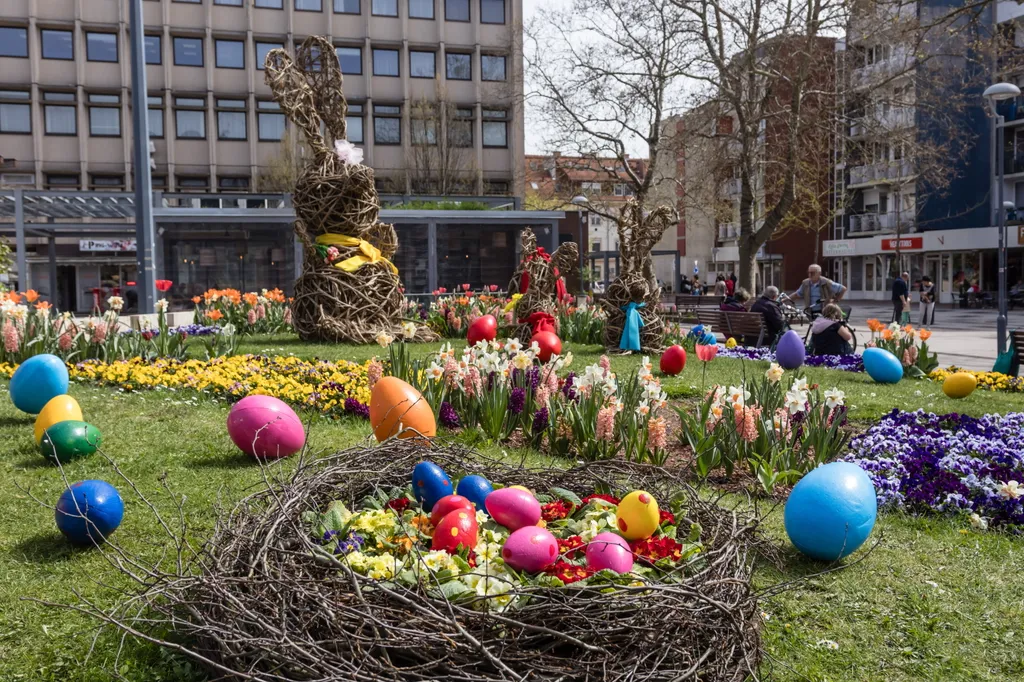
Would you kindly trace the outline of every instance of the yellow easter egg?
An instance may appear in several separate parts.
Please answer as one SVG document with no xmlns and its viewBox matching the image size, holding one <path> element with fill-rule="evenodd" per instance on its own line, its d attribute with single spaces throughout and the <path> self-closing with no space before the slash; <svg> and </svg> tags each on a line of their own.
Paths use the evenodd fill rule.
<svg viewBox="0 0 1024 682">
<path fill-rule="evenodd" d="M 514 485 L 509 487 L 519 489 L 529 493 L 532 495 L 533 494 L 531 490 L 530 490 L 524 486 L 520 485 Z"/>
<path fill-rule="evenodd" d="M 36 445 L 40 443 L 46 429 L 58 423 L 71 420 L 76 421 L 83 421 L 83 413 L 77 401 L 69 395 L 64 394 L 56 396 L 47 402 L 37 417 L 34 428 L 34 437 Z"/>
<path fill-rule="evenodd" d="M 967 372 L 957 372 L 948 376 L 943 382 L 942 388 L 944 393 L 950 398 L 959 399 L 967 397 L 974 391 L 977 386 L 977 380 L 975 376 Z"/>
<path fill-rule="evenodd" d="M 620 533 L 628 540 L 641 540 L 650 537 L 659 526 L 660 516 L 658 505 L 652 494 L 642 491 L 633 491 L 622 499 L 618 506 L 617 513 L 617 523 Z"/>
</svg>

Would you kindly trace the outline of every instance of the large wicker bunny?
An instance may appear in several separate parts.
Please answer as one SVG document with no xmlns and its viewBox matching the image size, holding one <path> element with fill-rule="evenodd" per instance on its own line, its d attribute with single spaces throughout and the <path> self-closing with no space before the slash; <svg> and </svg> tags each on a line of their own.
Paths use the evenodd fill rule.
<svg viewBox="0 0 1024 682">
<path fill-rule="evenodd" d="M 651 252 L 673 221 L 673 210 L 668 207 L 660 207 L 646 215 L 639 203 L 631 198 L 622 209 L 618 225 L 620 259 L 618 276 L 609 285 L 605 297 L 601 302 L 608 315 L 604 331 L 604 344 L 609 351 L 637 350 L 652 354 L 661 350 L 665 327 L 658 312 L 661 290 L 655 276 Z"/>
<path fill-rule="evenodd" d="M 379 202 L 372 169 L 360 163 L 362 154 L 346 141 L 346 103 L 342 88 L 342 72 L 330 38 L 311 35 L 297 48 L 294 61 L 284 49 L 274 49 L 267 55 L 265 77 L 284 113 L 304 134 L 311 154 L 295 185 L 293 200 L 298 219 L 293 227 L 304 248 L 303 270 L 296 282 L 292 308 L 295 329 L 303 340 L 325 340 L 358 343 L 371 342 L 380 331 L 399 332 L 403 299 L 398 271 L 390 261 L 398 245 L 394 226 L 378 222 Z M 417 335 L 430 334 L 422 327 Z"/>
<path fill-rule="evenodd" d="M 564 277 L 577 268 L 578 256 L 578 246 L 572 242 L 563 243 L 552 254 L 548 254 L 543 247 L 538 247 L 532 230 L 526 227 L 521 234 L 522 259 L 509 284 L 509 295 L 516 301 L 514 311 L 515 318 L 521 325 L 517 334 L 519 338 L 528 343 L 534 332 L 546 329 L 554 331 L 554 316 L 555 299 L 566 295 Z"/>
</svg>

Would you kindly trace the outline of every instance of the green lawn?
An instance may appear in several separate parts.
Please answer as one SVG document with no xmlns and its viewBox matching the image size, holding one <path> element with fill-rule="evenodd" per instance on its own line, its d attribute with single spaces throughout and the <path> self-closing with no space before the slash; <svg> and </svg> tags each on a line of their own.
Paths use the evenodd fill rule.
<svg viewBox="0 0 1024 682">
<path fill-rule="evenodd" d="M 1004 680 L 1024 677 L 1024 650 L 1019 623 L 1024 616 L 1024 566 L 1019 539 L 996 533 L 965 533 L 963 522 L 884 515 L 875 529 L 881 543 L 867 558 L 845 570 L 802 582 L 766 603 L 765 646 L 770 657 L 765 669 L 781 680 Z M 108 604 L 114 595 L 100 584 L 125 584 L 98 552 L 71 550 L 55 529 L 52 511 L 36 503 L 29 493 L 53 504 L 64 487 L 58 471 L 45 463 L 32 445 L 31 418 L 16 411 L 4 395 L 0 395 L 0 441 L 6 444 L 0 463 L 0 517 L 9 520 L 0 531 L 0 680 L 72 682 L 109 679 L 120 639 L 108 632 L 86 663 L 95 623 L 75 614 L 23 600 L 26 596 L 64 602 L 75 601 L 74 591 Z M 262 479 L 261 472 L 230 443 L 224 427 L 228 407 L 187 393 L 128 393 L 77 384 L 72 389 L 87 418 L 105 434 L 104 452 L 165 512 L 172 507 L 159 482 L 163 476 L 175 491 L 188 494 L 187 511 L 197 538 L 208 532 L 220 505 L 229 505 Z M 936 383 L 907 381 L 892 387 L 875 386 L 863 375 L 815 369 L 807 374 L 812 381 L 846 390 L 853 420 L 869 420 L 895 407 L 980 413 L 1024 409 L 1024 396 L 978 393 L 957 403 L 944 397 Z M 128 681 L 206 680 L 187 662 L 145 644 L 127 643 L 117 669 Z M 121 484 L 127 516 L 115 539 L 130 551 L 156 558 L 163 538 L 153 517 Z M 361 360 L 381 352 L 378 347 L 313 346 L 279 337 L 248 342 L 242 350 Z M 313 451 L 335 451 L 369 436 L 368 423 L 354 420 L 331 421 L 313 418 L 310 440 Z M 757 574 L 758 586 L 765 587 L 821 570 L 788 548 L 783 571 L 764 565 Z M 112 466 L 98 456 L 66 467 L 68 479 L 101 478 L 119 484 Z M 665 381 L 674 396 L 696 395 L 701 385 L 700 363 L 693 361 L 681 377 Z M 743 369 L 738 361 L 717 359 L 708 366 L 708 382 L 739 382 Z M 766 521 L 770 534 L 785 548 L 780 509 Z M 597 358 L 598 348 L 577 348 L 579 367 Z M 616 372 L 629 372 L 636 358 L 613 358 Z M 746 372 L 763 372 L 764 363 L 745 363 Z M 826 640 L 836 642 L 838 650 L 817 643 Z"/>
</svg>

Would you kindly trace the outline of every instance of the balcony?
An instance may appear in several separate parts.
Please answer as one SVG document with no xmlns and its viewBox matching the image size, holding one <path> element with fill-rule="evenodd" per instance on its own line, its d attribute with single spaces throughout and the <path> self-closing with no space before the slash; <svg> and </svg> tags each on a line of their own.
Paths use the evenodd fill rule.
<svg viewBox="0 0 1024 682">
<path fill-rule="evenodd" d="M 850 168 L 850 178 L 848 186 L 875 184 L 887 184 L 895 181 L 909 178 L 912 174 L 912 166 L 907 160 L 898 161 L 882 162 L 866 165 L 854 166 Z"/>
<path fill-rule="evenodd" d="M 720 242 L 737 239 L 739 235 L 739 227 L 738 223 L 731 222 L 729 223 L 720 223 L 718 227 L 718 237 Z"/>
<path fill-rule="evenodd" d="M 849 234 L 868 234 L 892 232 L 896 232 L 897 217 L 894 212 L 876 214 L 870 213 L 868 214 L 850 215 Z M 913 218 L 906 210 L 899 220 L 900 232 L 908 232 L 913 225 Z"/>
<path fill-rule="evenodd" d="M 851 76 L 852 82 L 855 87 L 859 87 L 884 81 L 900 75 L 913 69 L 916 62 L 915 57 L 906 46 L 896 46 L 891 48 L 890 57 L 852 69 Z"/>
<path fill-rule="evenodd" d="M 869 135 L 881 136 L 890 131 L 898 130 L 915 125 L 915 111 L 913 107 L 894 107 L 887 112 L 877 116 L 863 116 L 852 120 L 849 129 L 849 135 L 854 138 Z"/>
</svg>

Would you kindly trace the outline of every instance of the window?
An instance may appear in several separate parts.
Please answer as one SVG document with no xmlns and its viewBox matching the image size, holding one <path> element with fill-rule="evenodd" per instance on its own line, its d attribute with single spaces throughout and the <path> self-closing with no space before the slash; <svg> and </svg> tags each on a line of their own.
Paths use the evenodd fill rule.
<svg viewBox="0 0 1024 682">
<path fill-rule="evenodd" d="M 27 186 L 35 186 L 35 178 L 33 174 L 29 173 L 5 173 L 0 175 L 0 187 Z"/>
<path fill-rule="evenodd" d="M 225 191 L 235 191 L 248 192 L 250 185 L 250 179 L 247 177 L 232 177 L 218 176 L 218 189 Z"/>
<path fill-rule="evenodd" d="M 219 68 L 244 69 L 244 41 L 215 39 L 215 65 Z"/>
<path fill-rule="evenodd" d="M 509 193 L 509 182 L 505 181 L 484 181 L 484 193 L 487 195 L 505 195 Z"/>
<path fill-rule="evenodd" d="M 158 65 L 162 64 L 162 37 L 158 35 L 154 36 L 148 35 L 144 37 L 144 41 L 145 63 Z"/>
<path fill-rule="evenodd" d="M 258 137 L 259 141 L 279 141 L 283 139 L 285 128 L 285 118 L 284 114 L 280 112 L 280 105 L 274 101 L 259 101 L 257 104 L 257 115 Z"/>
<path fill-rule="evenodd" d="M 474 112 L 473 108 L 457 108 L 453 118 L 448 125 L 448 141 L 451 146 L 463 148 L 473 146 L 473 134 Z"/>
<path fill-rule="evenodd" d="M 43 92 L 45 132 L 49 135 L 77 135 L 77 108 L 75 104 L 75 94 L 64 92 Z"/>
<path fill-rule="evenodd" d="M 375 49 L 373 51 L 373 74 L 379 76 L 399 76 L 399 51 L 391 49 Z"/>
<path fill-rule="evenodd" d="M 24 91 L 0 90 L 0 133 L 31 133 L 31 119 L 30 92 Z"/>
<path fill-rule="evenodd" d="M 374 143 L 380 145 L 401 145 L 401 106 L 392 106 L 374 105 Z"/>
<path fill-rule="evenodd" d="M 88 61 L 111 62 L 118 62 L 118 56 L 117 35 L 108 33 L 100 33 L 86 32 L 86 48 Z"/>
<path fill-rule="evenodd" d="M 155 138 L 159 139 L 164 137 L 164 120 L 163 99 L 158 96 L 150 96 L 148 99 L 148 106 L 147 110 L 148 114 L 149 130 L 150 138 Z"/>
<path fill-rule="evenodd" d="M 408 0 L 409 4 L 409 18 L 434 19 L 434 0 Z"/>
<path fill-rule="evenodd" d="M 206 135 L 205 126 L 205 110 L 206 100 L 202 98 L 189 98 L 177 97 L 175 101 L 175 113 L 176 137 L 184 139 L 205 139 Z"/>
<path fill-rule="evenodd" d="M 359 75 L 362 74 L 362 57 L 361 48 L 357 47 L 336 47 L 336 53 L 338 58 L 342 73 L 347 74 Z"/>
<path fill-rule="evenodd" d="M 153 190 L 166 190 L 168 186 L 167 183 L 167 175 L 155 175 L 155 174 L 151 176 L 151 182 Z"/>
<path fill-rule="evenodd" d="M 246 100 L 222 99 L 216 99 L 218 139 L 225 140 L 247 140 L 246 111 Z"/>
<path fill-rule="evenodd" d="M 446 53 L 446 72 L 448 80 L 471 80 L 472 76 L 471 61 L 472 57 L 468 54 Z"/>
<path fill-rule="evenodd" d="M 360 0 L 334 0 L 334 10 L 336 13 L 351 14 L 361 14 Z"/>
<path fill-rule="evenodd" d="M 506 81 L 506 56 L 490 55 L 483 54 L 481 57 L 481 79 L 485 81 Z"/>
<path fill-rule="evenodd" d="M 202 38 L 173 37 L 174 53 L 174 65 L 195 66 L 201 67 L 204 65 L 203 50 L 203 42 Z"/>
<path fill-rule="evenodd" d="M 214 0 L 214 4 L 217 5 L 242 6 L 243 4 L 242 0 Z"/>
<path fill-rule="evenodd" d="M 498 110 L 484 109 L 482 112 L 482 135 L 484 147 L 507 147 L 507 120 L 504 120 L 508 113 L 504 110 Z"/>
<path fill-rule="evenodd" d="M 0 27 L 0 57 L 28 57 L 28 32 L 26 28 L 20 27 Z"/>
<path fill-rule="evenodd" d="M 61 174 L 49 173 L 44 176 L 44 181 L 46 189 L 60 188 L 65 189 L 78 189 L 80 185 L 80 176 L 76 174 Z"/>
<path fill-rule="evenodd" d="M 43 29 L 41 32 L 42 44 L 42 58 L 47 59 L 74 60 L 73 41 L 73 35 L 72 31 Z"/>
<path fill-rule="evenodd" d="M 300 11 L 322 11 L 322 0 L 295 0 L 295 10 Z"/>
<path fill-rule="evenodd" d="M 90 135 L 102 137 L 117 137 L 121 136 L 120 123 L 120 99 L 119 95 L 103 94 L 88 94 L 89 111 Z"/>
<path fill-rule="evenodd" d="M 209 185 L 209 178 L 205 176 L 179 176 L 177 178 L 177 185 L 180 190 L 187 191 L 204 191 L 208 189 Z"/>
<path fill-rule="evenodd" d="M 267 56 L 271 50 L 285 47 L 283 43 L 267 42 L 255 42 L 256 58 L 256 70 L 264 70 Z"/>
<path fill-rule="evenodd" d="M 398 0 L 371 0 L 371 14 L 378 16 L 389 16 L 398 17 Z"/>
<path fill-rule="evenodd" d="M 437 130 L 436 121 L 432 119 L 411 119 L 411 141 L 413 145 L 436 145 L 437 141 Z"/>
<path fill-rule="evenodd" d="M 480 0 L 480 23 L 505 24 L 505 0 Z"/>
<path fill-rule="evenodd" d="M 470 22 L 470 0 L 445 0 L 445 19 L 448 21 L 453 21 Z"/>
<path fill-rule="evenodd" d="M 123 189 L 125 185 L 123 174 L 112 175 L 104 174 L 92 174 L 90 177 L 90 184 L 92 189 Z"/>
<path fill-rule="evenodd" d="M 258 8 L 283 9 L 283 0 L 254 0 L 254 6 Z"/>
<path fill-rule="evenodd" d="M 434 52 L 416 51 L 410 51 L 410 76 L 414 78 L 435 78 L 435 64 L 436 56 Z"/>
<path fill-rule="evenodd" d="M 363 119 L 363 107 L 359 104 L 348 104 L 348 113 L 346 117 L 346 136 L 351 143 L 360 143 L 364 142 Z"/>
</svg>

